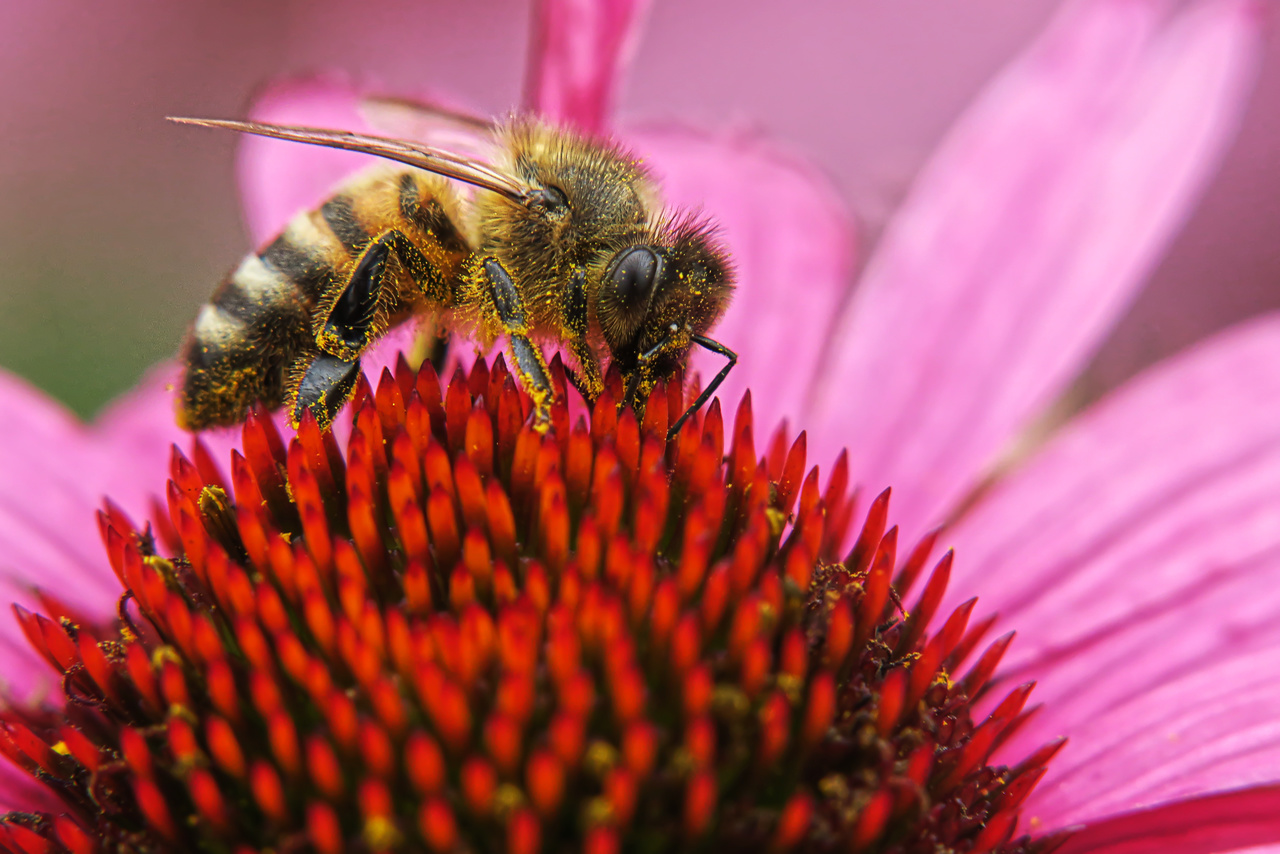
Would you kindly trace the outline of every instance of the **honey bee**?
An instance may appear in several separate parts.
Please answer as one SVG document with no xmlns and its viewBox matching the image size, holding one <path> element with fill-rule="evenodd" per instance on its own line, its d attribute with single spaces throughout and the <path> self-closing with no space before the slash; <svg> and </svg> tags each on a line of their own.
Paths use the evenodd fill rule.
<svg viewBox="0 0 1280 854">
<path fill-rule="evenodd" d="M 526 116 L 483 127 L 492 162 L 413 141 L 330 130 L 222 120 L 179 119 L 175 121 L 372 154 L 410 167 L 385 167 L 352 177 L 317 209 L 297 214 L 278 237 L 242 261 L 200 310 L 182 352 L 185 374 L 178 402 L 178 422 L 188 430 L 241 422 L 253 404 L 287 405 L 295 427 L 308 411 L 325 430 L 354 391 L 362 354 L 391 328 L 412 318 L 438 314 L 444 327 L 470 335 L 486 346 L 505 335 L 515 372 L 534 402 L 534 426 L 545 431 L 554 394 L 539 341 L 566 347 L 578 365 L 569 377 L 589 402 L 603 392 L 603 356 L 617 366 L 625 382 L 624 403 L 634 406 L 679 366 L 695 343 L 727 358 L 724 367 L 670 430 L 670 436 L 707 401 L 737 361 L 736 353 L 705 335 L 723 315 L 733 290 L 732 270 L 708 223 L 683 214 L 663 212 L 650 177 L 635 157 L 616 145 Z M 454 181 L 476 188 L 466 196 Z"/>
</svg>

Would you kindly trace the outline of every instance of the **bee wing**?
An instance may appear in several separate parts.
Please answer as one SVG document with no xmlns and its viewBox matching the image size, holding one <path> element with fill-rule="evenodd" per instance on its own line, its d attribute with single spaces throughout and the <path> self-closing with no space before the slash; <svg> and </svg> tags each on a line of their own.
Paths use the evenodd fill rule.
<svg viewBox="0 0 1280 854">
<path fill-rule="evenodd" d="M 363 98 L 357 107 L 363 119 L 380 133 L 395 138 L 415 140 L 459 154 L 469 156 L 480 162 L 491 165 L 497 161 L 496 124 L 488 119 L 436 105 L 400 97 L 376 96 Z"/>
<path fill-rule="evenodd" d="M 226 129 L 274 138 L 366 153 L 400 162 L 498 193 L 523 204 L 528 200 L 529 188 L 523 181 L 468 156 L 410 140 L 387 138 L 342 131 L 305 127 L 272 125 L 263 123 L 222 120 L 170 117 L 171 121 L 205 127 Z"/>
</svg>

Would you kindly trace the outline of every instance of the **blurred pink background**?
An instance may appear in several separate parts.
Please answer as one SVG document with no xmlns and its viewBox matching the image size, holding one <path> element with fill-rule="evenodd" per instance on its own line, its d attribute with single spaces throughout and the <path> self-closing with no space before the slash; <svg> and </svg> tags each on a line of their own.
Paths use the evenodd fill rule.
<svg viewBox="0 0 1280 854">
<path fill-rule="evenodd" d="M 10 1 L 0 8 L 0 117 L 0 366 L 24 375 L 86 414 L 134 382 L 147 365 L 176 351 L 184 328 L 220 277 L 250 247 L 241 226 L 232 169 L 233 138 L 167 125 L 164 115 L 240 116 L 257 86 L 279 75 L 338 68 L 375 87 L 404 91 L 440 90 L 497 115 L 519 101 L 530 7 L 521 0 L 346 2 L 333 1 L 184 4 L 137 0 L 92 5 L 64 0 L 25 4 Z M 953 5 L 929 0 L 814 0 L 803 5 L 735 0 L 656 0 L 633 70 L 618 100 L 622 121 L 674 120 L 695 125 L 757 127 L 822 167 L 847 201 L 863 229 L 862 258 L 928 153 L 978 89 L 1044 25 L 1058 4 L 1055 0 L 975 0 Z M 1088 400 L 1160 357 L 1240 318 L 1280 306 L 1280 40 L 1272 20 L 1262 74 L 1246 122 L 1219 175 L 1136 304 L 1077 389 L 1077 400 Z"/>
</svg>

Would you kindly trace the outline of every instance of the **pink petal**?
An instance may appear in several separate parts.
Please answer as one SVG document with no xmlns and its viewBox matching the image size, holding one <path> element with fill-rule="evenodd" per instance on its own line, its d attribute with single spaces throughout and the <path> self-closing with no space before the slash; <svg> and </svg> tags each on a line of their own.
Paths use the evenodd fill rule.
<svg viewBox="0 0 1280 854">
<path fill-rule="evenodd" d="M 1248 848 L 1249 854 L 1272 854 L 1280 849 L 1276 846 L 1253 847 L 1280 839 L 1280 787 L 1271 786 L 1163 805 L 1090 825 L 1071 838 L 1057 854 L 1206 854 Z"/>
<path fill-rule="evenodd" d="M 0 410 L 6 414 L 0 422 L 0 511 L 0 577 L 4 591 L 4 611 L 0 615 L 0 644 L 23 650 L 27 644 L 7 605 L 16 598 L 30 602 L 23 590 L 35 582 L 54 590 L 67 605 L 93 613 L 107 612 L 114 603 L 116 582 L 104 559 L 94 511 L 99 506 L 110 468 L 88 432 L 71 414 L 21 380 L 0 371 Z M 15 685 L 33 673 L 27 669 L 20 674 L 7 669 L 5 676 Z M 87 567 L 99 567 L 99 572 L 86 571 Z"/>
<path fill-rule="evenodd" d="M 174 444 L 189 458 L 196 439 L 202 442 L 224 474 L 229 473 L 231 451 L 243 449 L 241 425 L 209 428 L 194 435 L 176 426 L 172 388 L 181 381 L 181 367 L 175 363 L 163 363 L 154 367 L 135 388 L 112 403 L 94 425 L 94 430 L 103 445 L 112 451 L 113 470 L 111 499 L 140 521 L 146 517 L 153 501 L 163 498 Z M 408 323 L 389 334 L 362 357 L 362 367 L 370 383 L 375 387 L 384 368 L 394 368 L 398 355 L 410 349 L 415 328 Z M 282 407 L 270 414 L 286 444 L 295 433 Z M 341 416 L 333 424 L 334 436 L 344 446 L 352 428 L 348 419 Z"/>
<path fill-rule="evenodd" d="M 1157 34 L 1158 3 L 1129 0 L 1088 0 L 1070 5 L 1046 34 L 994 82 L 953 131 L 892 223 L 838 331 L 823 394 L 808 425 L 818 460 L 847 444 L 853 473 L 873 493 L 890 484 L 909 541 L 927 522 L 935 522 L 977 483 L 988 465 L 1067 384 L 1127 305 L 1195 200 L 1235 130 L 1254 75 L 1259 49 L 1259 20 L 1249 0 L 1208 0 Z"/>
<path fill-rule="evenodd" d="M 983 607 L 1002 614 L 997 630 L 1018 629 L 1019 637 L 1006 658 L 1004 676 L 1012 681 L 1038 680 L 1037 699 L 1045 705 L 1009 745 L 1009 757 L 1062 734 L 1071 739 L 1029 802 L 1028 812 L 1050 828 L 1099 819 L 1156 804 L 1280 780 L 1280 587 L 1280 315 L 1274 315 L 1220 336 L 1156 368 L 1073 422 L 1019 473 L 1000 484 L 961 521 L 952 534 L 958 557 L 952 577 L 952 602 L 980 593 Z"/>
<path fill-rule="evenodd" d="M 739 353 L 740 360 L 719 394 L 733 407 L 747 388 L 751 388 L 754 406 L 762 425 L 761 439 L 784 417 L 797 424 L 807 398 L 808 380 L 820 373 L 829 323 L 847 297 L 852 274 L 854 231 L 846 210 L 826 179 L 801 161 L 778 152 L 762 139 L 748 133 L 724 133 L 714 136 L 673 128 L 627 134 L 658 179 L 668 205 L 707 213 L 716 223 L 734 262 L 738 288 L 726 316 L 711 335 Z M 724 366 L 722 357 L 697 350 L 690 362 L 705 384 Z"/>
<path fill-rule="evenodd" d="M 230 452 L 242 448 L 240 426 L 213 427 L 193 435 L 175 424 L 173 388 L 181 382 L 181 366 L 175 362 L 166 362 L 153 367 L 135 389 L 115 401 L 100 416 L 94 428 L 106 444 L 116 450 L 121 463 L 118 481 L 130 485 L 128 470 L 147 471 L 151 476 L 138 485 L 136 492 L 127 492 L 119 499 L 113 492 L 112 499 L 129 511 L 134 505 L 147 509 L 151 498 L 164 496 L 173 445 L 189 456 L 196 437 L 206 446 L 215 462 L 228 472 Z M 286 441 L 294 433 L 282 408 L 273 413 L 277 425 Z"/>
<path fill-rule="evenodd" d="M 367 155 L 246 135 L 241 141 L 238 151 L 238 175 L 247 222 L 255 247 L 275 236 L 296 212 L 317 207 L 347 175 L 371 164 L 372 159 Z M 377 131 L 366 123 L 359 109 L 359 95 L 350 83 L 331 75 L 325 77 L 292 79 L 278 82 L 264 91 L 254 104 L 249 118 L 258 121 L 372 133 Z"/>
<path fill-rule="evenodd" d="M 178 362 L 164 362 L 152 367 L 134 388 L 114 401 L 99 415 L 92 428 L 95 437 L 107 453 L 109 498 L 127 512 L 137 525 L 152 517 L 153 506 L 166 507 L 165 495 L 174 445 L 191 460 L 195 439 L 203 443 L 224 475 L 230 475 L 230 451 L 243 449 L 241 426 L 215 427 L 193 434 L 178 427 L 175 420 L 174 388 L 181 383 L 182 369 Z M 286 441 L 294 434 L 282 409 L 273 414 L 276 424 Z M 337 435 L 346 436 L 346 432 L 335 427 Z M 106 560 L 103 552 L 98 561 Z"/>
<path fill-rule="evenodd" d="M 608 125 L 614 96 L 622 75 L 634 54 L 642 24 L 649 5 L 648 0 L 539 0 L 533 22 L 534 32 L 524 105 L 537 113 L 559 122 L 576 125 L 590 132 L 603 132 Z"/>
<path fill-rule="evenodd" d="M 0 469 L 6 476 L 0 483 L 0 623 L 0 659 L 6 662 L 0 696 L 33 700 L 49 689 L 53 677 L 46 664 L 33 654 L 8 606 L 14 600 L 33 607 L 32 587 L 41 587 L 89 619 L 113 616 L 120 590 L 105 555 L 95 515 L 108 496 L 140 525 L 148 520 L 154 498 L 164 495 L 171 443 L 176 442 L 188 450 L 192 438 L 174 425 L 172 385 L 177 375 L 173 365 L 153 370 L 138 387 L 112 404 L 95 424 L 86 426 L 42 393 L 10 375 L 0 372 L 0 408 L 7 414 L 0 426 Z M 223 460 L 228 445 L 209 442 Z"/>
<path fill-rule="evenodd" d="M 164 497 L 173 444 L 177 444 L 186 454 L 192 445 L 192 435 L 178 427 L 175 421 L 174 387 L 181 383 L 181 372 L 177 363 L 165 362 L 153 367 L 134 388 L 115 400 L 100 414 L 93 427 L 98 440 L 109 452 L 108 456 L 110 499 L 128 512 L 137 524 L 150 515 L 151 501 Z M 217 459 L 225 464 L 227 454 L 215 452 L 228 450 L 239 437 L 239 431 L 222 429 L 201 434 Z"/>
<path fill-rule="evenodd" d="M 66 811 L 66 805 L 54 794 L 52 789 L 38 782 L 34 777 L 20 770 L 5 758 L 0 758 L 0 814 L 11 811 L 28 812 L 48 812 L 56 814 Z"/>
<path fill-rule="evenodd" d="M 0 409 L 6 413 L 0 427 L 0 513 L 0 659 L 6 662 L 0 693 L 10 698 L 33 699 L 49 688 L 53 676 L 43 661 L 33 654 L 8 605 L 14 601 L 33 607 L 32 586 L 42 587 L 88 618 L 113 615 L 120 588 L 107 562 L 95 516 L 108 494 L 140 523 L 146 520 L 150 494 L 163 494 L 167 455 L 158 466 L 143 442 L 119 443 L 94 427 L 87 427 L 56 403 L 18 378 L 0 371 Z M 173 425 L 171 393 L 155 388 L 151 394 L 134 392 L 148 414 L 160 408 L 155 400 L 164 399 L 164 422 Z"/>
</svg>

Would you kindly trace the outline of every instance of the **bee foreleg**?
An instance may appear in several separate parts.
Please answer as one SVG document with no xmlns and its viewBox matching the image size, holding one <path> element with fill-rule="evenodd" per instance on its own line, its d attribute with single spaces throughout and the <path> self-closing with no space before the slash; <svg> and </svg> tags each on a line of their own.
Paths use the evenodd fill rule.
<svg viewBox="0 0 1280 854">
<path fill-rule="evenodd" d="M 543 354 L 529 338 L 523 304 L 517 287 L 509 274 L 497 260 L 490 258 L 482 262 L 503 332 L 509 337 L 514 365 L 535 405 L 535 427 L 543 432 L 550 425 L 550 405 L 554 396 Z"/>
<path fill-rule="evenodd" d="M 722 383 L 735 365 L 738 359 L 737 353 L 719 342 L 701 335 L 693 335 L 692 342 L 727 359 L 727 363 L 718 373 L 699 396 L 671 427 L 668 432 L 668 441 L 674 439 L 682 426 L 689 417 L 700 410 Z"/>
<path fill-rule="evenodd" d="M 373 327 L 387 278 L 387 265 L 393 253 L 430 300 L 442 304 L 446 299 L 445 287 L 439 273 L 403 233 L 397 230 L 389 230 L 371 242 L 360 255 L 347 282 L 331 303 L 324 323 L 316 337 L 317 344 L 323 351 L 349 362 L 359 356 L 375 336 Z"/>
<path fill-rule="evenodd" d="M 310 364 L 300 378 L 291 414 L 291 419 L 295 427 L 300 423 L 304 414 L 309 410 L 321 429 L 327 429 L 354 389 L 360 370 L 360 360 L 346 361 L 327 353 L 321 353 Z"/>
<path fill-rule="evenodd" d="M 565 299 L 565 322 L 571 349 L 579 367 L 579 372 L 570 372 L 571 381 L 589 403 L 594 403 L 603 390 L 603 381 L 598 363 L 586 339 L 588 323 L 588 306 L 585 285 L 586 278 L 584 269 L 576 268 L 570 278 Z"/>
</svg>

